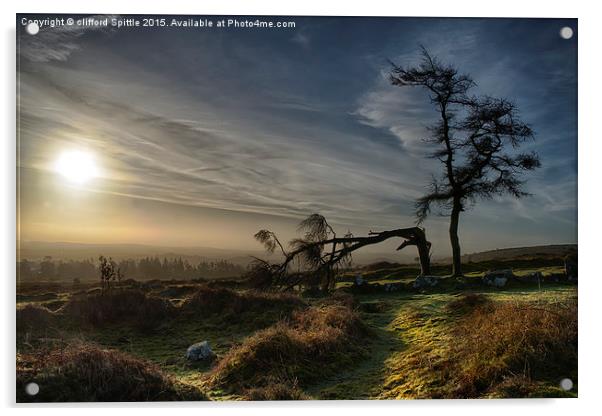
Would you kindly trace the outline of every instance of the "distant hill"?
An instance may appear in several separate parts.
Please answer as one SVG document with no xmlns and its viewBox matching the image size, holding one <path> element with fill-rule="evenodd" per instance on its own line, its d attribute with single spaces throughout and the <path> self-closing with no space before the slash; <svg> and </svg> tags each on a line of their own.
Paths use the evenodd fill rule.
<svg viewBox="0 0 602 416">
<path fill-rule="evenodd" d="M 276 262 L 279 257 L 275 254 L 270 256 L 261 250 L 237 250 L 206 247 L 177 247 L 157 246 L 138 244 L 88 244 L 84 243 L 24 241 L 18 247 L 18 255 L 20 259 L 39 260 L 46 256 L 50 256 L 57 260 L 80 260 L 88 258 L 96 259 L 101 254 L 118 260 L 130 258 L 135 259 L 146 257 L 174 258 L 181 257 L 194 264 L 203 261 L 227 260 L 232 263 L 245 266 L 251 261 L 253 256 Z M 463 263 L 495 260 L 502 260 L 542 258 L 558 258 L 570 254 L 577 253 L 577 244 L 565 244 L 563 245 L 553 245 L 499 249 L 467 254 L 463 255 Z M 353 254 L 353 261 L 356 266 L 363 266 L 367 269 L 390 268 L 397 265 L 415 263 L 413 256 L 408 253 L 365 253 L 360 251 Z M 451 257 L 434 260 L 433 263 L 444 264 L 451 263 Z"/>
<path fill-rule="evenodd" d="M 560 245 L 552 245 L 525 247 L 521 247 L 498 249 L 474 253 L 466 254 L 462 256 L 462 262 L 466 264 L 493 261 L 526 260 L 549 260 L 562 258 L 569 254 L 577 254 L 578 250 L 577 244 L 564 244 Z M 386 270 L 396 269 L 409 264 L 418 264 L 415 262 L 395 262 L 382 259 L 378 259 L 372 262 L 361 265 L 361 269 L 365 271 Z M 432 265 L 442 265 L 451 264 L 451 257 L 437 259 L 432 261 Z"/>
<path fill-rule="evenodd" d="M 278 253 L 270 255 L 261 249 L 253 250 L 246 250 L 226 249 L 207 247 L 179 247 L 157 246 L 138 244 L 97 244 L 65 242 L 22 241 L 17 248 L 18 259 L 40 260 L 49 255 L 55 260 L 70 260 L 97 259 L 100 254 L 117 260 L 128 259 L 138 259 L 146 257 L 175 258 L 181 257 L 193 264 L 203 261 L 225 260 L 238 265 L 246 266 L 256 257 L 275 262 L 279 261 Z M 390 255 L 386 253 L 371 253 L 359 252 L 353 254 L 354 264 L 366 264 L 394 259 L 409 263 L 413 262 L 412 256 L 405 253 L 400 255 L 397 251 Z"/>
<path fill-rule="evenodd" d="M 262 251 L 253 251 L 221 249 L 208 247 L 167 247 L 136 244 L 88 244 L 82 243 L 25 241 L 18 246 L 18 257 L 36 261 L 50 255 L 54 260 L 80 260 L 88 258 L 96 258 L 101 254 L 117 260 L 126 259 L 139 259 L 145 257 L 176 258 L 180 257 L 194 263 L 201 261 L 226 260 L 236 264 L 245 265 L 249 263 L 252 256 L 264 256 Z"/>
<path fill-rule="evenodd" d="M 569 254 L 577 254 L 578 248 L 577 244 L 564 244 L 560 245 L 552 245 L 525 247 L 510 248 L 498 249 L 462 255 L 463 262 L 479 262 L 495 260 L 510 260 L 517 259 L 526 260 L 536 258 L 542 259 L 549 258 L 558 258 L 563 257 Z M 439 261 L 443 263 L 451 262 L 450 258 Z"/>
</svg>

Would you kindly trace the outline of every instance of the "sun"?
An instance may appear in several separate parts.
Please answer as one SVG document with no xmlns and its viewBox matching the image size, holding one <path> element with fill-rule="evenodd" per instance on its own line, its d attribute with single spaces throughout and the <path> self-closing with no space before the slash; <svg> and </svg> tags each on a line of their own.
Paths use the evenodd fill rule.
<svg viewBox="0 0 602 416">
<path fill-rule="evenodd" d="M 92 154 L 86 151 L 74 150 L 68 150 L 61 153 L 55 163 L 54 167 L 56 172 L 72 183 L 80 185 L 85 183 L 98 176 L 99 171 Z"/>
</svg>

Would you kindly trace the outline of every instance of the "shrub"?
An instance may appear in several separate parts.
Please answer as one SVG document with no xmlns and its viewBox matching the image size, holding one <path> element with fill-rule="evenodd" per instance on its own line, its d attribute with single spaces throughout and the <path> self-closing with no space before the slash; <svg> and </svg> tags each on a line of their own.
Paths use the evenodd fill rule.
<svg viewBox="0 0 602 416">
<path fill-rule="evenodd" d="M 154 328 L 164 319 L 172 314 L 175 308 L 170 302 L 162 298 L 150 296 L 139 290 L 113 290 L 103 293 L 96 293 L 79 296 L 70 300 L 61 310 L 76 319 L 81 320 L 94 326 L 99 326 L 119 322 L 129 322 L 144 330 Z"/>
<path fill-rule="evenodd" d="M 193 387 L 180 384 L 162 373 L 157 366 L 115 350 L 105 350 L 89 344 L 77 344 L 59 350 L 41 351 L 36 354 L 17 355 L 17 402 L 95 402 L 118 401 L 160 401 L 183 400 L 206 400 L 205 396 Z M 35 396 L 28 396 L 25 392 L 25 386 L 30 382 L 35 382 L 40 385 L 40 393 Z"/>
<path fill-rule="evenodd" d="M 341 305 L 353 310 L 360 308 L 360 303 L 353 294 L 340 290 L 338 290 L 333 292 L 331 296 L 324 298 L 321 303 L 327 305 L 332 304 L 337 305 Z"/>
<path fill-rule="evenodd" d="M 31 304 L 16 309 L 16 321 L 17 333 L 24 333 L 32 331 L 42 330 L 47 328 L 55 323 L 56 317 L 55 313 L 44 307 Z"/>
<path fill-rule="evenodd" d="M 223 316 L 234 317 L 240 319 L 245 319 L 245 317 L 252 317 L 256 314 L 266 312 L 278 315 L 278 318 L 284 318 L 290 316 L 293 311 L 300 309 L 305 308 L 306 304 L 298 297 L 292 294 L 280 293 L 264 293 L 252 291 L 243 292 L 239 292 L 229 289 L 202 285 L 182 306 L 183 310 L 198 312 L 205 314 L 222 314 Z"/>
<path fill-rule="evenodd" d="M 471 312 L 478 308 L 483 308 L 487 305 L 491 304 L 490 299 L 486 295 L 473 293 L 469 293 L 460 296 L 447 304 L 446 308 L 449 312 L 462 314 Z"/>
<path fill-rule="evenodd" d="M 211 377 L 211 383 L 216 386 L 226 387 L 236 391 L 261 388 L 264 395 L 271 389 L 275 395 L 274 380 L 297 380 L 300 385 L 304 385 L 335 373 L 339 369 L 351 365 L 365 353 L 361 341 L 366 338 L 368 330 L 356 313 L 344 306 L 332 305 L 319 308 L 312 308 L 294 313 L 290 321 L 280 322 L 249 337 L 239 346 L 233 348 L 216 366 Z"/>
<path fill-rule="evenodd" d="M 245 391 L 244 396 L 247 400 L 258 401 L 271 401 L 294 400 L 306 400 L 311 399 L 298 387 L 298 383 L 295 380 L 291 382 L 286 380 L 277 379 L 263 387 L 252 388 Z"/>
</svg>

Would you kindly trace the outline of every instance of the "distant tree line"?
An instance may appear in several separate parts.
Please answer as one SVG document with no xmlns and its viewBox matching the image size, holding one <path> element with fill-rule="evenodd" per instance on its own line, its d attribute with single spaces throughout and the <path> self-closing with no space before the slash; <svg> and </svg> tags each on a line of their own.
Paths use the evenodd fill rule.
<svg viewBox="0 0 602 416">
<path fill-rule="evenodd" d="M 229 277 L 241 275 L 245 271 L 245 267 L 233 263 L 227 260 L 202 261 L 195 265 L 190 263 L 187 259 L 177 258 L 162 258 L 156 257 L 146 257 L 138 260 L 132 259 L 127 259 L 115 262 L 125 279 L 131 278 L 140 280 L 153 279 L 183 279 Z M 17 263 L 19 278 L 23 280 L 71 280 L 75 279 L 86 280 L 98 279 L 99 273 L 98 263 L 95 259 L 73 260 L 66 261 L 60 260 L 56 261 L 51 256 L 46 256 L 40 261 L 35 261 L 24 259 Z"/>
</svg>

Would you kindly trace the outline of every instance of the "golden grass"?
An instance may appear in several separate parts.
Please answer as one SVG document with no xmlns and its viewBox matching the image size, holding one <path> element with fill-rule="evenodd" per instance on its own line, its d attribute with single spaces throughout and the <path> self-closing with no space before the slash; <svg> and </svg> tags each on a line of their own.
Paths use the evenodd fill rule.
<svg viewBox="0 0 602 416">
<path fill-rule="evenodd" d="M 461 365 L 452 365 L 450 375 L 457 387 L 450 392 L 452 397 L 477 397 L 481 395 L 495 392 L 497 386 L 516 376 L 529 380 L 556 378 L 560 381 L 564 377 L 576 378 L 577 348 L 577 305 L 576 301 L 566 304 L 541 305 L 510 302 L 499 303 L 490 309 L 477 309 L 458 324 L 454 331 L 454 339 L 463 341 L 454 343 L 451 351 L 452 363 L 462 359 Z"/>
<path fill-rule="evenodd" d="M 69 316 L 78 321 L 87 323 L 93 326 L 101 326 L 121 322 L 127 322 L 142 330 L 147 330 L 156 327 L 165 319 L 173 315 L 175 308 L 168 300 L 148 295 L 143 291 L 132 289 L 117 289 L 102 293 L 82 294 L 71 299 L 58 311 Z"/>
<path fill-rule="evenodd" d="M 291 313 L 293 310 L 305 307 L 305 303 L 296 295 L 284 293 L 271 293 L 251 291 L 241 292 L 225 288 L 215 287 L 211 287 L 207 285 L 201 285 L 197 290 L 181 307 L 185 310 L 208 314 L 215 313 L 223 313 L 237 315 L 248 312 L 255 312 L 263 310 L 278 309 L 285 313 Z"/>
<path fill-rule="evenodd" d="M 218 386 L 239 392 L 256 391 L 248 397 L 258 394 L 256 388 L 274 390 L 274 384 L 283 384 L 292 397 L 296 397 L 296 383 L 302 386 L 333 374 L 336 370 L 353 365 L 365 353 L 361 346 L 369 332 L 357 313 L 342 305 L 321 306 L 294 313 L 291 319 L 260 331 L 249 337 L 240 345 L 231 349 L 227 355 L 220 360 L 211 375 L 211 385 Z"/>
<path fill-rule="evenodd" d="M 58 349 L 48 350 L 39 350 L 34 354 L 17 354 L 17 402 L 93 402 L 116 401 L 159 401 L 182 400 L 202 400 L 206 397 L 195 388 L 182 385 L 166 375 L 157 366 L 119 351 L 103 349 L 90 344 L 79 343 Z M 25 386 L 30 382 L 35 382 L 41 387 L 37 396 L 28 396 L 25 392 Z"/>
<path fill-rule="evenodd" d="M 392 356 L 387 363 L 389 369 L 382 398 L 451 398 L 564 396 L 563 392 L 557 388 L 559 381 L 566 377 L 577 380 L 577 311 L 576 300 L 540 304 L 535 302 L 498 301 L 494 302 L 482 297 L 464 296 L 449 303 L 443 310 L 448 312 L 448 316 L 437 316 L 416 310 L 405 313 L 397 324 L 410 340 L 408 349 Z M 461 314 L 449 314 L 452 310 Z"/>
<path fill-rule="evenodd" d="M 56 314 L 45 307 L 31 304 L 28 304 L 22 307 L 18 307 L 16 311 L 16 325 L 18 333 L 25 333 L 44 329 L 52 325 L 56 320 Z"/>
</svg>

